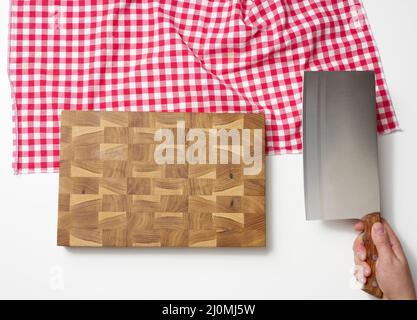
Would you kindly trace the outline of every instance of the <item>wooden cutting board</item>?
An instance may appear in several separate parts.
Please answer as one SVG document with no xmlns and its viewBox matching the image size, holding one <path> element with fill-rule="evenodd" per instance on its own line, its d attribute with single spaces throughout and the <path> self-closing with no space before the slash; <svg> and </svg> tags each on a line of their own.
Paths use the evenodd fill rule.
<svg viewBox="0 0 417 320">
<path fill-rule="evenodd" d="M 265 247 L 265 135 L 263 114 L 150 113 L 128 112 L 97 112 L 63 111 L 61 118 L 61 151 L 59 197 L 58 245 L 74 247 L 235 247 Z M 239 133 L 241 145 L 234 149 L 231 145 L 232 138 L 218 142 L 218 149 L 211 149 L 208 142 L 214 133 Z M 256 154 L 255 144 L 260 143 L 261 169 L 248 175 L 248 168 L 254 167 L 255 161 L 251 163 L 243 152 L 245 143 L 249 145 L 250 155 Z M 256 141 L 255 132 L 261 133 L 261 138 Z M 206 148 L 202 149 L 203 135 L 205 136 Z M 227 161 L 220 158 L 228 154 Z M 173 146 L 168 143 L 173 136 Z M 195 149 L 197 141 L 200 147 Z"/>
</svg>

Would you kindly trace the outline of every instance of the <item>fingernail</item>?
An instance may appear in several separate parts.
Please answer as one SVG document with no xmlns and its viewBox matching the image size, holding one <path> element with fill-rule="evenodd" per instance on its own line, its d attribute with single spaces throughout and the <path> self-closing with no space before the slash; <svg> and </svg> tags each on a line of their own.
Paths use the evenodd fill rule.
<svg viewBox="0 0 417 320">
<path fill-rule="evenodd" d="M 372 271 L 368 268 L 365 268 L 364 273 L 366 276 L 369 276 L 371 272 Z"/>
<path fill-rule="evenodd" d="M 360 277 L 359 281 L 363 284 L 367 283 L 366 282 L 366 278 L 362 276 L 363 277 Z"/>
<path fill-rule="evenodd" d="M 378 222 L 379 223 L 375 223 L 373 227 L 374 228 L 374 232 L 379 235 L 383 235 L 385 231 L 383 226 L 382 224 Z"/>
<path fill-rule="evenodd" d="M 356 254 L 359 259 L 363 261 L 366 259 L 366 253 L 362 251 L 358 252 Z"/>
</svg>

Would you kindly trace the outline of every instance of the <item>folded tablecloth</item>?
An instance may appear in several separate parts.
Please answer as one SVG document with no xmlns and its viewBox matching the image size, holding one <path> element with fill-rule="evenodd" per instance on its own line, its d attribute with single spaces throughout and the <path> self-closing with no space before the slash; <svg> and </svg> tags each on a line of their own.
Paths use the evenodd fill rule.
<svg viewBox="0 0 417 320">
<path fill-rule="evenodd" d="M 62 109 L 85 110 L 229 112 L 265 112 L 267 122 L 267 154 L 296 153 L 302 150 L 301 128 L 302 106 L 302 79 L 304 70 L 376 70 L 378 129 L 380 133 L 392 132 L 398 126 L 385 82 L 378 52 L 360 0 L 232 0 L 159 0 L 11 0 L 9 71 L 14 99 L 15 143 L 15 155 L 14 168 L 17 173 L 55 171 L 59 168 L 59 114 Z"/>
</svg>

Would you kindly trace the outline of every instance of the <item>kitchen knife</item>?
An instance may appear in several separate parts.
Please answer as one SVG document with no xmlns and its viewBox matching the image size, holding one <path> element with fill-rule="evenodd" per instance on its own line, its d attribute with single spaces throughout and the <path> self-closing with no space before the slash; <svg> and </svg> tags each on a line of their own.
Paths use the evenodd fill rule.
<svg viewBox="0 0 417 320">
<path fill-rule="evenodd" d="M 380 220 L 380 204 L 378 166 L 377 127 L 375 83 L 375 72 L 361 71 L 352 72 L 305 72 L 304 78 L 303 107 L 303 143 L 305 196 L 306 216 L 307 220 L 323 220 L 362 219 L 365 226 L 363 238 L 367 252 L 367 262 L 371 267 L 372 273 L 365 285 L 363 290 L 372 295 L 382 298 L 382 292 L 378 286 L 375 276 L 375 265 L 377 257 L 377 251 L 371 239 L 371 229 L 373 224 Z"/>
</svg>

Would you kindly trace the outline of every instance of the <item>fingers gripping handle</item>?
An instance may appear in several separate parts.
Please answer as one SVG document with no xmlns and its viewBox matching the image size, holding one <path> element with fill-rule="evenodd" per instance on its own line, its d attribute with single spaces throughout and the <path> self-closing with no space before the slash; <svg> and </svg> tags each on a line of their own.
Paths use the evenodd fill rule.
<svg viewBox="0 0 417 320">
<path fill-rule="evenodd" d="M 364 228 L 363 239 L 367 254 L 366 261 L 371 269 L 371 274 L 368 278 L 366 283 L 364 286 L 363 291 L 378 298 L 382 298 L 383 293 L 379 287 L 376 278 L 376 261 L 378 257 L 378 253 L 376 248 L 372 240 L 371 232 L 373 224 L 377 222 L 381 222 L 381 218 L 380 213 L 373 213 L 365 216 L 362 220 L 364 224 Z"/>
</svg>

